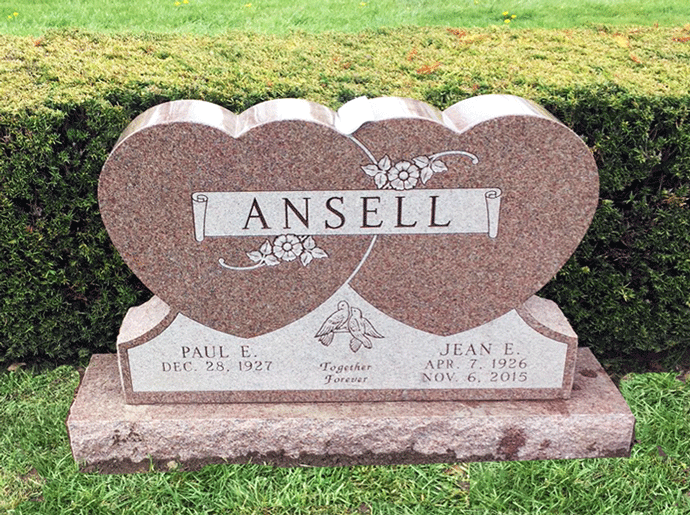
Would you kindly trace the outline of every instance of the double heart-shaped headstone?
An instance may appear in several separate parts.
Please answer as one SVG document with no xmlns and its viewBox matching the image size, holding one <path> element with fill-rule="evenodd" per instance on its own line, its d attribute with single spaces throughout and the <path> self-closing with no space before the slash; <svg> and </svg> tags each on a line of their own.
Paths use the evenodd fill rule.
<svg viewBox="0 0 690 515">
<path fill-rule="evenodd" d="M 356 99 L 337 111 L 303 100 L 276 100 L 254 106 L 238 116 L 216 105 L 198 101 L 178 101 L 159 105 L 142 114 L 125 130 L 105 165 L 98 185 L 101 215 L 118 252 L 143 283 L 175 311 L 213 329 L 244 338 L 267 334 L 301 318 L 325 302 L 346 283 L 371 304 L 394 319 L 435 335 L 451 335 L 481 325 L 519 306 L 554 276 L 578 245 L 592 218 L 598 200 L 598 176 L 589 148 L 574 133 L 534 103 L 515 97 L 490 95 L 465 100 L 441 112 L 422 102 L 398 98 Z"/>
</svg>

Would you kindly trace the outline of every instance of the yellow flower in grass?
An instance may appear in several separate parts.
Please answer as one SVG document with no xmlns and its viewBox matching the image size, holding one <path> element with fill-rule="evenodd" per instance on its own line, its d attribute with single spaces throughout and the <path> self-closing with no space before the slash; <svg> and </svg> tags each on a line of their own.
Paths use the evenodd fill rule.
<svg viewBox="0 0 690 515">
<path fill-rule="evenodd" d="M 511 15 L 509 11 L 504 11 L 502 14 L 504 18 L 504 23 L 506 24 L 510 24 L 512 20 L 514 20 L 517 16 L 514 14 Z"/>
</svg>

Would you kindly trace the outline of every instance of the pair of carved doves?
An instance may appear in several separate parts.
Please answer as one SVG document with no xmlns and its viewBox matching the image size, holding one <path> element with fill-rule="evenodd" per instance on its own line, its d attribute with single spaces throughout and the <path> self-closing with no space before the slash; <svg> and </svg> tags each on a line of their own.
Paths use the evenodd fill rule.
<svg viewBox="0 0 690 515">
<path fill-rule="evenodd" d="M 353 352 L 357 352 L 362 346 L 371 349 L 372 343 L 369 337 L 378 338 L 384 338 L 373 326 L 369 320 L 363 316 L 362 311 L 358 308 L 352 307 L 345 301 L 340 301 L 337 305 L 337 310 L 329 316 L 315 335 L 324 346 L 328 346 L 332 343 L 335 333 L 347 332 L 351 335 L 350 347 Z"/>
</svg>

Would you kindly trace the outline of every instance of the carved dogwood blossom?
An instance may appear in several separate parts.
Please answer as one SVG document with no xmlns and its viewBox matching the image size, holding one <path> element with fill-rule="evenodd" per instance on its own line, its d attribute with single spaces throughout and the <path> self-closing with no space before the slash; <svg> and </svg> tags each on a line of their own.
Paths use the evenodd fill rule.
<svg viewBox="0 0 690 515">
<path fill-rule="evenodd" d="M 318 247 L 312 236 L 298 236 L 291 234 L 284 234 L 276 237 L 272 242 L 267 238 L 258 250 L 251 251 L 246 253 L 249 259 L 257 264 L 245 267 L 237 267 L 226 264 L 223 258 L 219 259 L 219 263 L 222 267 L 235 270 L 248 270 L 258 268 L 264 266 L 276 266 L 283 262 L 288 262 L 296 260 L 299 257 L 301 264 L 306 267 L 315 259 L 327 258 L 328 254 L 322 249 Z"/>
<path fill-rule="evenodd" d="M 388 155 L 373 164 L 361 166 L 363 172 L 373 178 L 378 189 L 408 190 L 417 187 L 420 181 L 425 184 L 436 174 L 446 172 L 448 169 L 445 163 L 439 158 L 445 155 L 461 155 L 470 158 L 475 165 L 479 160 L 472 154 L 461 151 L 447 151 L 429 156 L 417 156 L 410 161 L 402 160 L 393 164 Z"/>
</svg>

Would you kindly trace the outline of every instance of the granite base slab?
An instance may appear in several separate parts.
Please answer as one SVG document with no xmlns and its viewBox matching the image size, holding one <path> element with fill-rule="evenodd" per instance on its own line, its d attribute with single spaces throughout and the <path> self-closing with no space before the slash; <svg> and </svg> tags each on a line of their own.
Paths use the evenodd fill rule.
<svg viewBox="0 0 690 515">
<path fill-rule="evenodd" d="M 66 421 L 74 458 L 85 472 L 115 473 L 157 470 L 189 470 L 213 463 L 265 463 L 280 466 L 324 466 L 588 458 L 629 456 L 636 421 L 623 398 L 589 350 L 580 347 L 571 399 L 564 400 L 479 401 L 292 403 L 126 405 L 123 398 L 116 355 L 93 355 Z"/>
</svg>

